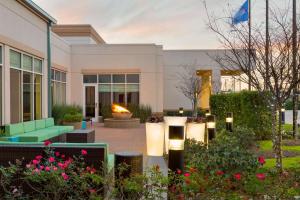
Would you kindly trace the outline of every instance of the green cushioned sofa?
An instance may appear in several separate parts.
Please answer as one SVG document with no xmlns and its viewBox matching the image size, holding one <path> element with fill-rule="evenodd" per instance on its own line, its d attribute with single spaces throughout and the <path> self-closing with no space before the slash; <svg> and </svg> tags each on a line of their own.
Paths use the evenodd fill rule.
<svg viewBox="0 0 300 200">
<path fill-rule="evenodd" d="M 41 142 L 49 139 L 54 138 L 71 131 L 74 129 L 73 126 L 55 126 L 54 123 L 54 119 L 52 118 L 46 118 L 48 119 L 43 119 L 39 120 L 24 122 L 23 123 L 11 124 L 5 125 L 5 133 L 4 137 L 0 137 L 0 141 L 8 141 L 29 142 Z"/>
</svg>

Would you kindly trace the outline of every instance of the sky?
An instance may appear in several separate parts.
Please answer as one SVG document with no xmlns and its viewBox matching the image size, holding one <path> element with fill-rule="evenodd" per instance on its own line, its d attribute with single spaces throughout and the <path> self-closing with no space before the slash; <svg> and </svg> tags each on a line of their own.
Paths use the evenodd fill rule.
<svg viewBox="0 0 300 200">
<path fill-rule="evenodd" d="M 163 45 L 164 49 L 205 49 L 222 48 L 215 34 L 208 29 L 207 24 L 207 15 L 203 0 L 32 0 L 57 20 L 59 24 L 91 24 L 106 42 L 115 44 L 126 43 L 154 43 L 159 45 Z M 243 4 L 245 0 L 205 0 L 209 14 L 218 17 L 225 17 L 229 10 L 237 11 L 239 7 Z M 252 9 L 253 23 L 264 23 L 265 4 L 265 0 L 252 0 Z M 291 0 L 270 0 L 270 5 L 276 9 L 291 8 Z"/>
</svg>

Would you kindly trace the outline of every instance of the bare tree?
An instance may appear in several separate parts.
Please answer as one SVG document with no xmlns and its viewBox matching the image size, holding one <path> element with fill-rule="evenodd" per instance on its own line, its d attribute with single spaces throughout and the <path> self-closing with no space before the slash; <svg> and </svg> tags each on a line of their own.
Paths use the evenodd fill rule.
<svg viewBox="0 0 300 200">
<path fill-rule="evenodd" d="M 199 96 L 201 92 L 201 78 L 196 74 L 196 70 L 194 67 L 184 66 L 182 67 L 184 70 L 177 74 L 178 82 L 177 86 L 176 87 L 182 94 L 190 100 L 192 104 L 193 116 L 196 117 L 197 117 L 197 112 L 199 100 Z"/>
<path fill-rule="evenodd" d="M 294 76 L 293 72 L 292 53 L 292 25 L 288 10 L 281 11 L 272 9 L 270 22 L 268 39 L 269 47 L 268 56 L 266 53 L 266 38 L 265 31 L 261 25 L 253 25 L 252 30 L 251 39 L 252 43 L 250 52 L 248 47 L 249 35 L 248 26 L 245 24 L 231 25 L 231 17 L 219 19 L 209 14 L 205 3 L 208 19 L 208 25 L 209 29 L 216 33 L 222 45 L 227 51 L 222 55 L 213 55 L 212 57 L 223 69 L 231 71 L 239 70 L 246 75 L 240 77 L 240 80 L 246 83 L 251 83 L 251 86 L 263 95 L 263 93 L 269 103 L 272 112 L 272 136 L 274 155 L 276 159 L 276 168 L 282 172 L 282 152 L 281 145 L 282 141 L 281 120 L 281 115 L 277 115 L 286 100 L 291 97 L 292 91 L 298 84 L 300 80 L 298 76 Z M 250 56 L 252 65 L 249 65 L 248 56 Z M 299 72 L 300 67 L 298 64 L 295 71 Z M 297 46 L 297 58 L 299 58 L 299 51 Z M 270 95 L 265 95 L 267 93 Z"/>
</svg>

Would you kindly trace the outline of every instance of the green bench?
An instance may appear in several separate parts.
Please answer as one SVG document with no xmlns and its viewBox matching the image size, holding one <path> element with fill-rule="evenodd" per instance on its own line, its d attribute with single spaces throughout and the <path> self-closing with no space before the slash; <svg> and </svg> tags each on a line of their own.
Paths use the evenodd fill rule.
<svg viewBox="0 0 300 200">
<path fill-rule="evenodd" d="M 5 125 L 5 133 L 3 137 L 0 137 L 0 141 L 19 142 L 40 142 L 54 138 L 59 137 L 59 136 L 71 131 L 74 130 L 74 126 L 55 126 L 54 123 L 54 119 L 52 118 L 46 118 L 48 119 L 43 119 L 39 120 L 24 122 L 23 123 L 11 124 Z"/>
</svg>

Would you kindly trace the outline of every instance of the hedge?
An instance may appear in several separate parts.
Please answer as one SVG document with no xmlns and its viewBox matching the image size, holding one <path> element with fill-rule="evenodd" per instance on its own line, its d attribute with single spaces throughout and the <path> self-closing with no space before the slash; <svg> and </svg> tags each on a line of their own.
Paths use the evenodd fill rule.
<svg viewBox="0 0 300 200">
<path fill-rule="evenodd" d="M 266 94 L 262 94 L 255 91 L 243 91 L 238 93 L 234 93 L 220 94 L 212 95 L 210 99 L 210 105 L 212 114 L 216 115 L 217 123 L 217 129 L 221 129 L 225 127 L 225 120 L 227 112 L 233 112 L 234 122 L 234 126 L 239 126 L 246 127 L 252 129 L 255 133 L 257 139 L 268 139 L 271 135 L 271 130 L 272 122 L 271 113 L 267 102 L 264 98 Z"/>
</svg>

